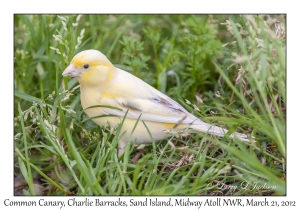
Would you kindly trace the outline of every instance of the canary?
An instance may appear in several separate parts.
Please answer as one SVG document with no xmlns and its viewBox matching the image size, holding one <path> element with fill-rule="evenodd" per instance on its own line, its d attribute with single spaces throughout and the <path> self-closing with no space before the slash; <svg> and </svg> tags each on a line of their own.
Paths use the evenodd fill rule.
<svg viewBox="0 0 300 210">
<path fill-rule="evenodd" d="M 174 100 L 157 90 L 140 79 L 129 73 L 114 66 L 107 58 L 104 54 L 97 50 L 90 49 L 80 52 L 73 57 L 69 66 L 63 71 L 62 75 L 67 76 L 76 77 L 80 84 L 81 100 L 81 104 L 89 118 L 105 115 L 101 117 L 91 119 L 98 125 L 103 126 L 108 122 L 112 127 L 116 126 L 120 123 L 127 112 L 121 131 L 124 134 L 119 141 L 118 146 L 118 157 L 124 153 L 127 143 L 133 142 L 140 144 L 151 143 L 153 138 L 154 141 L 161 140 L 173 134 L 165 131 L 171 131 L 178 132 L 188 127 L 193 130 L 222 137 L 226 134 L 227 130 L 204 122 L 190 113 Z M 229 138 L 236 138 L 243 141 L 248 141 L 247 135 L 235 132 Z M 105 105 L 101 107 L 86 108 L 96 105 Z M 104 106 L 110 106 L 118 108 L 114 109 Z M 149 129 L 151 136 L 147 129 Z"/>
</svg>

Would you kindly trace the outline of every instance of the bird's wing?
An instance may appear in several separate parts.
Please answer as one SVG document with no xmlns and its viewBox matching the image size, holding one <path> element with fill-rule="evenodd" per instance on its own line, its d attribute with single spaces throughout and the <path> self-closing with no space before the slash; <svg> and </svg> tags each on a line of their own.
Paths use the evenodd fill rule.
<svg viewBox="0 0 300 210">
<path fill-rule="evenodd" d="M 189 124 L 199 120 L 187 111 L 180 105 L 176 102 L 170 98 L 154 88 L 143 81 L 124 71 L 117 68 L 118 74 L 114 84 L 110 86 L 110 88 L 106 89 L 106 94 L 102 93 L 102 97 L 99 97 L 99 101 L 98 101 L 100 105 L 107 105 L 115 107 L 122 109 L 121 110 L 106 108 L 101 110 L 106 114 L 116 115 L 123 118 L 128 109 L 127 118 L 136 119 L 140 118 L 140 120 L 158 122 L 179 124 Z M 105 98 L 105 94 L 106 95 L 110 95 L 110 97 Z"/>
<path fill-rule="evenodd" d="M 110 99 L 115 101 L 108 104 L 121 109 L 121 110 L 107 108 L 103 109 L 104 113 L 114 115 L 121 117 L 125 115 L 126 111 L 129 110 L 126 117 L 132 119 L 138 119 L 140 116 L 140 120 L 158 122 L 180 124 L 191 124 L 198 119 L 188 112 L 181 106 L 176 102 L 168 97 L 160 93 L 149 98 L 140 97 L 138 98 L 134 98 L 129 100 L 125 98 L 120 98 Z"/>
</svg>

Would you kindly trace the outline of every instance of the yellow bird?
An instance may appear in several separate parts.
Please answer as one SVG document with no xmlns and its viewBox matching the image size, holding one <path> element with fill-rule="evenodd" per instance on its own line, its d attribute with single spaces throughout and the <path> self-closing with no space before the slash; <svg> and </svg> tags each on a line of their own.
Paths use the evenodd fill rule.
<svg viewBox="0 0 300 210">
<path fill-rule="evenodd" d="M 122 120 L 127 110 L 128 112 L 120 133 L 126 132 L 118 142 L 118 155 L 120 156 L 124 153 L 127 143 L 132 142 L 139 144 L 151 143 L 153 138 L 155 141 L 164 139 L 172 135 L 165 130 L 171 130 L 177 132 L 185 128 L 190 128 L 193 130 L 218 136 L 224 136 L 228 130 L 204 122 L 193 115 L 172 99 L 133 75 L 116 67 L 108 60 L 106 56 L 99 51 L 91 49 L 80 52 L 74 56 L 70 64 L 61 75 L 66 76 L 76 77 L 80 84 L 81 102 L 83 108 L 89 117 L 93 117 L 103 115 L 115 115 L 119 117 L 111 116 L 91 119 L 98 125 L 103 126 L 107 122 L 113 127 L 118 125 Z M 243 141 L 249 141 L 246 135 L 235 132 L 229 138 L 236 138 Z M 95 105 L 103 105 L 116 107 L 120 109 L 115 109 L 100 107 L 85 109 Z M 133 133 L 131 133 L 139 117 L 138 123 Z M 146 128 L 142 121 L 146 124 L 152 136 L 152 138 Z"/>
</svg>

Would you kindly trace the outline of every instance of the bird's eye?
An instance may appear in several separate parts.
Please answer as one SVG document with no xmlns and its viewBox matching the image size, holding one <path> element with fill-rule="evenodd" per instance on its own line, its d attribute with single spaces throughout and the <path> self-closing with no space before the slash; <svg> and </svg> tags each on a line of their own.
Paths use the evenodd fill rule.
<svg viewBox="0 0 300 210">
<path fill-rule="evenodd" d="M 85 64 L 83 67 L 86 69 L 89 68 L 89 64 Z"/>
</svg>

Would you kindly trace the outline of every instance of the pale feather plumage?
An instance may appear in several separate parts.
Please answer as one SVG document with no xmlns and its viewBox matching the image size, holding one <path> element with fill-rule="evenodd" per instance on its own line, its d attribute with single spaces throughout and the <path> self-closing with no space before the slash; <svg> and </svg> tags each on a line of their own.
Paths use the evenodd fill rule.
<svg viewBox="0 0 300 210">
<path fill-rule="evenodd" d="M 75 55 L 70 64 L 63 73 L 63 76 L 70 75 L 77 78 L 81 86 L 81 104 L 86 114 L 90 117 L 106 114 L 119 116 L 114 118 L 112 116 L 92 119 L 94 122 L 100 125 L 104 125 L 108 121 L 112 127 L 119 124 L 128 109 L 128 112 L 122 128 L 125 133 L 119 143 L 119 155 L 123 154 L 126 143 L 135 141 L 139 144 L 147 143 L 151 143 L 152 139 L 142 121 L 144 121 L 151 133 L 153 140 L 161 140 L 171 135 L 163 131 L 170 130 L 179 131 L 187 127 L 194 129 L 194 130 L 218 136 L 224 136 L 227 130 L 204 122 L 188 112 L 179 104 L 170 98 L 138 78 L 127 72 L 113 66 L 109 60 L 100 52 L 96 50 L 86 50 Z M 235 137 L 243 141 L 248 141 L 246 135 L 234 132 L 229 138 Z M 121 110 L 101 107 L 85 109 L 95 105 L 106 105 L 119 108 Z M 132 134 L 131 133 L 135 125 L 138 118 L 140 118 L 137 126 Z"/>
</svg>

